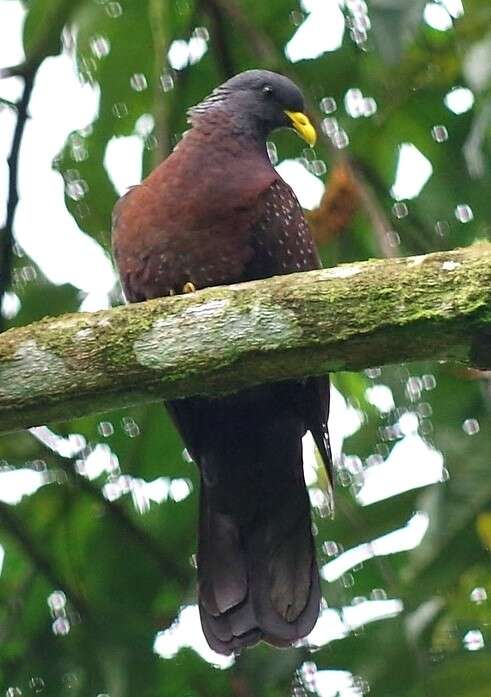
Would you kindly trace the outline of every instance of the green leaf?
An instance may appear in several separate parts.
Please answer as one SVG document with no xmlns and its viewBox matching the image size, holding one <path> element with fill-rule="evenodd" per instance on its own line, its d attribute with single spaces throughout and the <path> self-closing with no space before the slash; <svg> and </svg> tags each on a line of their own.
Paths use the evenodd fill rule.
<svg viewBox="0 0 491 697">
<path fill-rule="evenodd" d="M 88 0 L 30 0 L 29 6 L 24 25 L 23 42 L 25 54 L 28 61 L 41 62 L 46 56 L 59 54 L 61 48 L 61 35 L 65 26 L 70 20 L 77 7 Z"/>
</svg>

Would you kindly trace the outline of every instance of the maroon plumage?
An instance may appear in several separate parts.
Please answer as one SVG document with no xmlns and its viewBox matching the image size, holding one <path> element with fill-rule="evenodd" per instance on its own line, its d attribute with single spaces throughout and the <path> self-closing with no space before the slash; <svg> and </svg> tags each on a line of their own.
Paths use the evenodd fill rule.
<svg viewBox="0 0 491 697">
<path fill-rule="evenodd" d="M 319 613 L 320 591 L 311 526 L 309 501 L 303 477 L 301 437 L 310 429 L 330 475 L 331 463 L 327 427 L 329 392 L 327 377 L 262 386 L 219 398 L 194 397 L 167 403 L 168 409 L 201 473 L 198 573 L 199 604 L 203 629 L 211 648 L 226 654 L 263 639 L 277 646 L 288 646 L 311 631 Z M 320 264 L 305 218 L 295 195 L 270 164 L 265 145 L 266 135 L 276 127 L 299 125 L 291 119 L 302 115 L 303 101 L 299 91 L 287 78 L 265 71 L 248 71 L 227 82 L 190 112 L 191 127 L 175 150 L 141 185 L 133 188 L 119 201 L 114 211 L 113 230 L 114 253 L 129 303 L 181 292 L 186 288 L 201 288 L 318 268 Z"/>
</svg>

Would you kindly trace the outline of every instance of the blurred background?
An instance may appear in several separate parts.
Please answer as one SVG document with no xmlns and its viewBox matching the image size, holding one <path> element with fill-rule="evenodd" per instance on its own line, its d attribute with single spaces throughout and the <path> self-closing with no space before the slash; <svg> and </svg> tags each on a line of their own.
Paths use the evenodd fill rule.
<svg viewBox="0 0 491 697">
<path fill-rule="evenodd" d="M 0 695 L 70 695 L 88 697 L 308 697 L 356 697 L 370 693 L 376 697 L 488 697 L 491 680 L 491 516 L 490 437 L 491 375 L 453 365 L 427 363 L 376 367 L 359 374 L 334 374 L 331 427 L 338 476 L 336 519 L 329 518 L 323 478 L 310 438 L 305 438 L 305 458 L 325 600 L 319 622 L 308 639 L 289 651 L 260 646 L 229 660 L 210 652 L 202 635 L 196 607 L 194 555 L 197 508 L 197 474 L 160 404 L 106 413 L 0 437 Z M 491 220 L 491 4 L 484 0 L 163 0 L 0 0 L 0 227 L 0 304 L 3 329 L 68 312 L 93 311 L 123 302 L 110 256 L 109 216 L 116 198 L 166 156 L 186 129 L 186 110 L 231 75 L 254 66 L 287 73 L 301 86 L 321 137 L 315 150 L 306 150 L 292 132 L 276 133 L 269 146 L 270 157 L 304 205 L 326 266 L 353 260 L 424 253 L 466 245 L 489 236 Z"/>
</svg>

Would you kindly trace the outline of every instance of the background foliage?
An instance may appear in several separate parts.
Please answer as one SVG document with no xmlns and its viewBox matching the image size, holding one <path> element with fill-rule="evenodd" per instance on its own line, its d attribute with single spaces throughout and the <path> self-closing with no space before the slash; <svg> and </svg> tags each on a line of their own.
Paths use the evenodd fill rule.
<svg viewBox="0 0 491 697">
<path fill-rule="evenodd" d="M 241 655 L 230 669 L 220 670 L 191 648 L 181 648 L 174 657 L 162 658 L 151 650 L 156 633 L 171 626 L 182 608 L 195 602 L 194 550 L 197 507 L 196 471 L 182 455 L 182 447 L 160 405 L 100 415 L 49 426 L 66 441 L 46 442 L 48 431 L 18 433 L 0 439 L 1 476 L 16 470 L 32 469 L 51 482 L 16 506 L 0 503 L 0 542 L 5 551 L 0 590 L 0 694 L 147 696 L 274 697 L 291 693 L 337 695 L 337 688 L 322 686 L 327 670 L 349 671 L 355 680 L 339 692 L 343 697 L 370 692 L 377 697 L 441 696 L 482 697 L 489 695 L 491 616 L 485 590 L 491 591 L 491 480 L 489 476 L 490 381 L 487 375 L 447 365 L 407 365 L 333 377 L 335 385 L 362 417 L 361 427 L 343 443 L 335 521 L 323 515 L 322 496 L 314 489 L 318 549 L 321 562 L 406 525 L 415 511 L 429 514 L 429 529 L 414 550 L 374 557 L 322 588 L 329 607 L 339 612 L 366 599 L 401 599 L 405 609 L 395 617 L 367 624 L 314 650 L 304 646 L 281 652 L 262 645 Z M 297 157 L 327 185 L 321 207 L 309 215 L 326 264 L 384 255 L 411 254 L 465 245 L 488 234 L 491 215 L 489 151 L 491 6 L 487 0 L 467 0 L 445 32 L 424 22 L 425 1 L 355 0 L 340 3 L 347 27 L 339 49 L 293 63 L 285 57 L 285 45 L 315 10 L 316 2 L 241 0 L 29 0 L 24 32 L 25 63 L 13 71 L 31 77 L 46 56 L 71 50 L 81 79 L 100 86 L 98 118 L 83 131 L 71 134 L 54 164 L 67 183 L 65 203 L 81 228 L 109 250 L 108 220 L 117 195 L 102 162 L 110 138 L 137 133 L 144 140 L 143 171 L 148 172 L 186 129 L 185 110 L 232 74 L 251 67 L 267 67 L 290 74 L 305 90 L 312 114 L 324 134 L 315 153 L 302 154 L 298 140 L 286 132 L 273 137 L 281 160 Z M 428 445 L 444 453 L 446 481 L 402 493 L 362 508 L 356 498 L 363 469 L 380 463 L 404 438 L 403 417 L 415 415 L 418 433 Z M 26 282 L 21 269 L 33 263 L 20 253 L 14 256 L 13 285 L 22 307 L 8 326 L 78 309 L 80 298 L 72 285 L 53 286 L 40 273 Z M 417 198 L 395 206 L 391 193 L 401 143 L 413 143 L 433 165 L 433 175 Z M 198 62 L 173 69 L 166 57 L 173 41 L 206 40 L 207 51 Z M 457 85 L 472 88 L 475 102 L 464 114 L 454 114 L 445 106 L 444 97 Z M 395 405 L 386 412 L 371 405 L 368 390 L 378 385 L 391 387 Z M 354 87 L 376 102 L 364 103 L 370 115 L 353 118 L 345 95 Z M 166 496 L 159 504 L 150 501 L 143 483 L 158 480 Z M 93 455 L 106 464 L 94 479 L 88 476 Z M 464 224 L 453 211 L 462 204 L 471 208 Z"/>
</svg>

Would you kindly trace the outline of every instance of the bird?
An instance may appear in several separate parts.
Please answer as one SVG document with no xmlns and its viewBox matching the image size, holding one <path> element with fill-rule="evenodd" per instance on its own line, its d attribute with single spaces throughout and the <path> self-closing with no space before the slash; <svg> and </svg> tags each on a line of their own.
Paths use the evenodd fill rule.
<svg viewBox="0 0 491 697">
<path fill-rule="evenodd" d="M 197 591 L 201 625 L 210 648 L 227 656 L 262 640 L 276 647 L 289 647 L 310 633 L 319 615 L 321 595 L 308 492 L 303 475 L 302 440 L 308 430 L 312 435 L 332 486 L 332 459 L 328 435 L 329 377 L 325 376 L 260 385 L 221 397 L 200 395 L 167 401 L 165 405 L 190 455 L 198 467 L 200 481 L 197 556 Z M 291 128 L 312 147 L 317 134 L 305 111 L 303 94 L 292 80 L 272 71 L 253 69 L 233 76 L 187 112 L 189 128 L 169 156 L 140 184 L 130 189 L 115 205 L 112 221 L 113 252 L 127 303 L 197 291 L 203 288 L 316 269 L 322 265 L 298 199 L 270 162 L 266 140 L 275 129 Z"/>
</svg>

